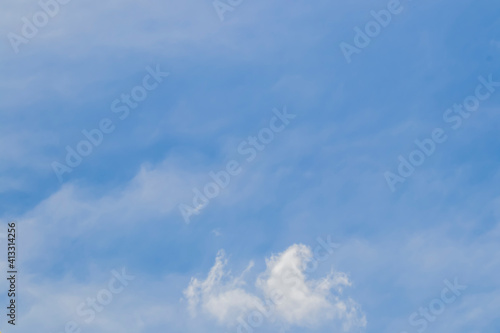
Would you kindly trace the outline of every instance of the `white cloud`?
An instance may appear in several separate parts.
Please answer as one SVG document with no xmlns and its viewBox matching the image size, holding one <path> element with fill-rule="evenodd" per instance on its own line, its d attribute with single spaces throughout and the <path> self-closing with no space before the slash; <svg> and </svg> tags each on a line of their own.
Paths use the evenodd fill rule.
<svg viewBox="0 0 500 333">
<path fill-rule="evenodd" d="M 189 304 L 189 310 L 193 316 L 197 314 L 197 308 L 201 307 L 202 311 L 211 315 L 217 319 L 221 323 L 230 323 L 236 319 L 238 315 L 261 305 L 261 300 L 257 297 L 247 293 L 241 288 L 243 285 L 242 277 L 238 278 L 232 278 L 230 274 L 225 272 L 223 268 L 227 265 L 227 260 L 223 251 L 219 251 L 217 255 L 215 264 L 210 271 L 205 281 L 200 281 L 193 277 L 188 287 L 184 293 L 188 300 Z M 254 263 L 250 263 L 247 269 L 252 267 Z"/>
<path fill-rule="evenodd" d="M 306 263 L 312 259 L 312 252 L 310 248 L 304 245 L 295 244 L 282 253 L 267 260 L 267 270 L 258 278 L 257 285 L 263 292 L 265 297 L 274 301 L 278 315 L 288 324 L 302 326 L 311 326 L 327 320 L 334 319 L 342 320 L 346 329 L 353 325 L 364 326 L 365 322 L 364 317 L 357 318 L 357 308 L 355 303 L 349 299 L 341 300 L 342 287 L 352 285 L 345 273 L 333 272 L 322 279 L 318 280 L 307 279 L 305 272 Z"/>
<path fill-rule="evenodd" d="M 267 269 L 259 275 L 255 284 L 257 290 L 253 293 L 243 289 L 245 285 L 244 274 L 253 266 L 252 262 L 240 277 L 234 278 L 225 269 L 227 262 L 223 250 L 218 253 L 215 264 L 204 281 L 193 278 L 184 293 L 188 301 L 190 311 L 193 316 L 198 315 L 198 308 L 203 313 L 215 318 L 221 324 L 233 326 L 251 311 L 257 311 L 266 315 L 269 319 L 269 323 L 278 322 L 286 326 L 312 327 L 335 319 L 346 331 L 353 327 L 362 327 L 366 325 L 366 319 L 355 302 L 349 298 L 342 298 L 343 287 L 352 285 L 346 274 L 339 272 L 333 272 L 319 280 L 309 279 L 305 273 L 306 265 L 312 258 L 312 252 L 310 248 L 304 245 L 294 244 L 281 253 L 270 257 L 266 261 Z"/>
</svg>

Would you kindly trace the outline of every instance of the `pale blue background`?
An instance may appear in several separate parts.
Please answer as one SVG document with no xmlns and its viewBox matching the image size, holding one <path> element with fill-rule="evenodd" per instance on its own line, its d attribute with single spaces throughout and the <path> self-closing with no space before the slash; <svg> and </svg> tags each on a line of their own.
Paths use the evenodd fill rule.
<svg viewBox="0 0 500 333">
<path fill-rule="evenodd" d="M 500 92 L 494 95 L 456 131 L 448 129 L 449 139 L 393 194 L 389 189 L 382 174 L 397 167 L 397 157 L 415 150 L 413 140 L 427 138 L 435 127 L 446 127 L 442 112 L 474 92 L 479 74 L 500 79 L 500 3 L 492 0 L 439 1 L 417 0 L 403 3 L 404 11 L 347 65 L 338 43 L 352 42 L 354 26 L 362 26 L 371 19 L 369 11 L 385 8 L 385 1 L 245 1 L 221 23 L 210 1 L 106 1 L 71 2 L 16 55 L 5 37 L 1 45 L 0 118 L 0 208 L 2 220 L 17 219 L 20 225 L 19 246 L 21 266 L 19 332 L 61 332 L 76 305 L 106 285 L 111 271 L 124 266 L 138 277 L 129 289 L 99 315 L 102 320 L 84 327 L 84 332 L 112 332 L 122 317 L 130 332 L 211 332 L 227 330 L 206 318 L 190 319 L 181 295 L 193 275 L 204 279 L 219 249 L 225 249 L 236 273 L 252 259 L 262 271 L 265 258 L 297 242 L 313 246 L 317 237 L 329 235 L 342 246 L 315 274 L 327 272 L 332 265 L 349 274 L 353 284 L 347 294 L 360 304 L 367 318 L 366 332 L 417 332 L 406 322 L 409 315 L 439 295 L 445 279 L 457 278 L 469 288 L 426 332 L 495 333 L 500 329 L 499 237 L 500 199 L 500 121 L 498 115 Z M 285 106 L 298 117 L 207 207 L 186 225 L 176 206 L 191 199 L 191 190 L 209 181 L 208 172 L 221 170 L 229 159 L 239 159 L 237 144 L 267 125 L 273 109 Z M 64 159 L 66 145 L 75 146 L 83 137 L 79 131 L 96 127 L 103 117 L 112 118 L 117 129 L 60 184 L 50 164 Z M 142 81 L 146 67 L 159 65 L 171 75 L 122 123 L 110 110 L 110 102 Z M 39 8 L 34 0 L 2 5 L 1 34 L 20 31 L 22 17 L 31 15 Z M 144 193 L 135 187 L 142 168 L 150 182 Z M 136 314 L 154 305 L 159 314 L 152 320 Z M 332 332 L 327 323 L 316 331 Z M 292 328 L 291 332 L 309 332 L 313 329 Z"/>
</svg>

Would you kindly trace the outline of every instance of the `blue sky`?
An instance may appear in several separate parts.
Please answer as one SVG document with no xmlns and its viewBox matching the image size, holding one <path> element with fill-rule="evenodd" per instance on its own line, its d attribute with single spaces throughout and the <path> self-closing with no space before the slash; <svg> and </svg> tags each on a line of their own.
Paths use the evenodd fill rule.
<svg viewBox="0 0 500 333">
<path fill-rule="evenodd" d="M 22 36 L 23 16 L 30 20 L 42 9 L 36 0 L 2 4 L 1 18 L 0 143 L 0 205 L 3 245 L 8 221 L 18 222 L 19 279 L 18 324 L 14 328 L 2 321 L 1 332 L 65 332 L 67 322 L 74 321 L 82 332 L 237 332 L 243 319 L 270 300 L 276 303 L 273 314 L 251 329 L 255 332 L 386 332 L 497 333 L 500 327 L 499 241 L 500 229 L 499 117 L 500 86 L 481 87 L 490 95 L 463 119 L 458 130 L 443 118 L 448 109 L 472 96 L 485 79 L 500 83 L 500 5 L 493 1 L 400 1 L 398 14 L 347 62 L 340 46 L 343 42 L 355 46 L 355 30 L 374 20 L 371 11 L 387 10 L 390 1 L 233 1 L 222 22 L 211 1 L 177 0 L 144 2 L 110 0 L 60 3 L 56 13 L 15 51 L 8 34 Z M 107 118 L 115 128 L 60 181 L 53 169 L 54 162 L 65 164 L 67 145 L 74 150 L 85 137 L 81 131 L 95 129 Z M 427 141 L 437 127 L 448 137 L 391 191 L 385 173 L 398 174 L 399 155 L 406 159 L 418 148 L 414 140 Z M 135 278 L 88 322 L 76 309 L 90 297 L 95 297 L 123 267 Z M 155 71 L 169 72 L 123 120 L 111 109 L 114 101 L 142 86 L 147 75 Z M 202 191 L 212 180 L 210 173 L 224 171 L 230 161 L 236 161 L 241 168 L 208 204 L 193 206 L 194 188 Z M 250 162 L 239 147 L 270 128 L 274 136 Z M 468 287 L 449 304 L 441 300 L 447 281 Z M 318 239 L 329 239 L 339 245 L 321 261 L 317 258 Z M 270 125 L 277 113 L 294 114 L 282 131 L 273 131 Z M 433 304 L 445 304 L 443 311 L 427 320 L 418 311 Z M 296 274 L 293 285 L 282 284 L 283 268 L 291 267 Z M 186 222 L 179 208 L 184 204 L 196 211 Z M 273 290 L 284 293 L 280 303 L 272 297 Z M 307 263 L 318 263 L 315 269 L 303 269 Z"/>
</svg>

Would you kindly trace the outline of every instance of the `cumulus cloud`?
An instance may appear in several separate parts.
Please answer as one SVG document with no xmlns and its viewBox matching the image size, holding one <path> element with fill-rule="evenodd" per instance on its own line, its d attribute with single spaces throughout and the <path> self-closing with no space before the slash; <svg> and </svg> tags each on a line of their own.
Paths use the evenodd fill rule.
<svg viewBox="0 0 500 333">
<path fill-rule="evenodd" d="M 312 250 L 305 245 L 295 244 L 282 253 L 271 257 L 266 261 L 267 269 L 257 280 L 257 285 L 263 292 L 266 298 L 270 298 L 276 305 L 276 310 L 280 317 L 287 323 L 300 326 L 310 326 L 326 320 L 337 319 L 345 321 L 344 325 L 347 330 L 352 324 L 356 324 L 358 311 L 355 303 L 349 299 L 342 301 L 341 296 L 344 286 L 352 285 L 345 273 L 332 271 L 329 275 L 319 280 L 308 279 L 305 273 L 308 262 L 312 260 Z M 364 320 L 362 316 L 358 323 L 364 325 Z"/>
<path fill-rule="evenodd" d="M 352 284 L 345 273 L 333 271 L 325 277 L 315 280 L 307 277 L 307 263 L 312 260 L 312 250 L 307 246 L 295 243 L 283 252 L 266 259 L 266 270 L 259 275 L 255 282 L 255 288 L 253 292 L 246 290 L 245 273 L 253 267 L 252 262 L 240 277 L 233 277 L 230 271 L 226 271 L 227 260 L 223 251 L 218 252 L 215 264 L 211 269 L 206 279 L 201 281 L 196 278 L 192 278 L 190 283 L 184 292 L 190 312 L 194 316 L 201 314 L 207 315 L 217 320 L 219 324 L 231 326 L 241 323 L 245 315 L 257 312 L 262 318 L 266 317 L 270 323 L 279 323 L 284 327 L 294 326 L 305 327 L 312 327 L 331 321 L 336 321 L 346 331 L 354 327 L 362 327 L 366 326 L 366 320 L 358 305 L 351 299 L 342 296 L 343 288 Z"/>
</svg>

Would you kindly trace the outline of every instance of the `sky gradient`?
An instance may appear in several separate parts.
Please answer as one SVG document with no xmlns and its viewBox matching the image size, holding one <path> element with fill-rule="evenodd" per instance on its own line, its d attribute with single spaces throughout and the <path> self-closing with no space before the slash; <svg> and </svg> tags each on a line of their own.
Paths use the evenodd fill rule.
<svg viewBox="0 0 500 333">
<path fill-rule="evenodd" d="M 500 3 L 492 0 L 310 1 L 187 0 L 29 1 L 0 4 L 0 55 L 0 197 L 1 243 L 6 247 L 7 222 L 17 221 L 19 273 L 18 322 L 15 328 L 1 321 L 1 332 L 131 332 L 286 332 L 497 333 L 500 328 L 500 256 L 500 132 Z M 6 271 L 5 254 L 0 262 Z M 2 304 L 9 302 L 4 292 Z"/>
</svg>

